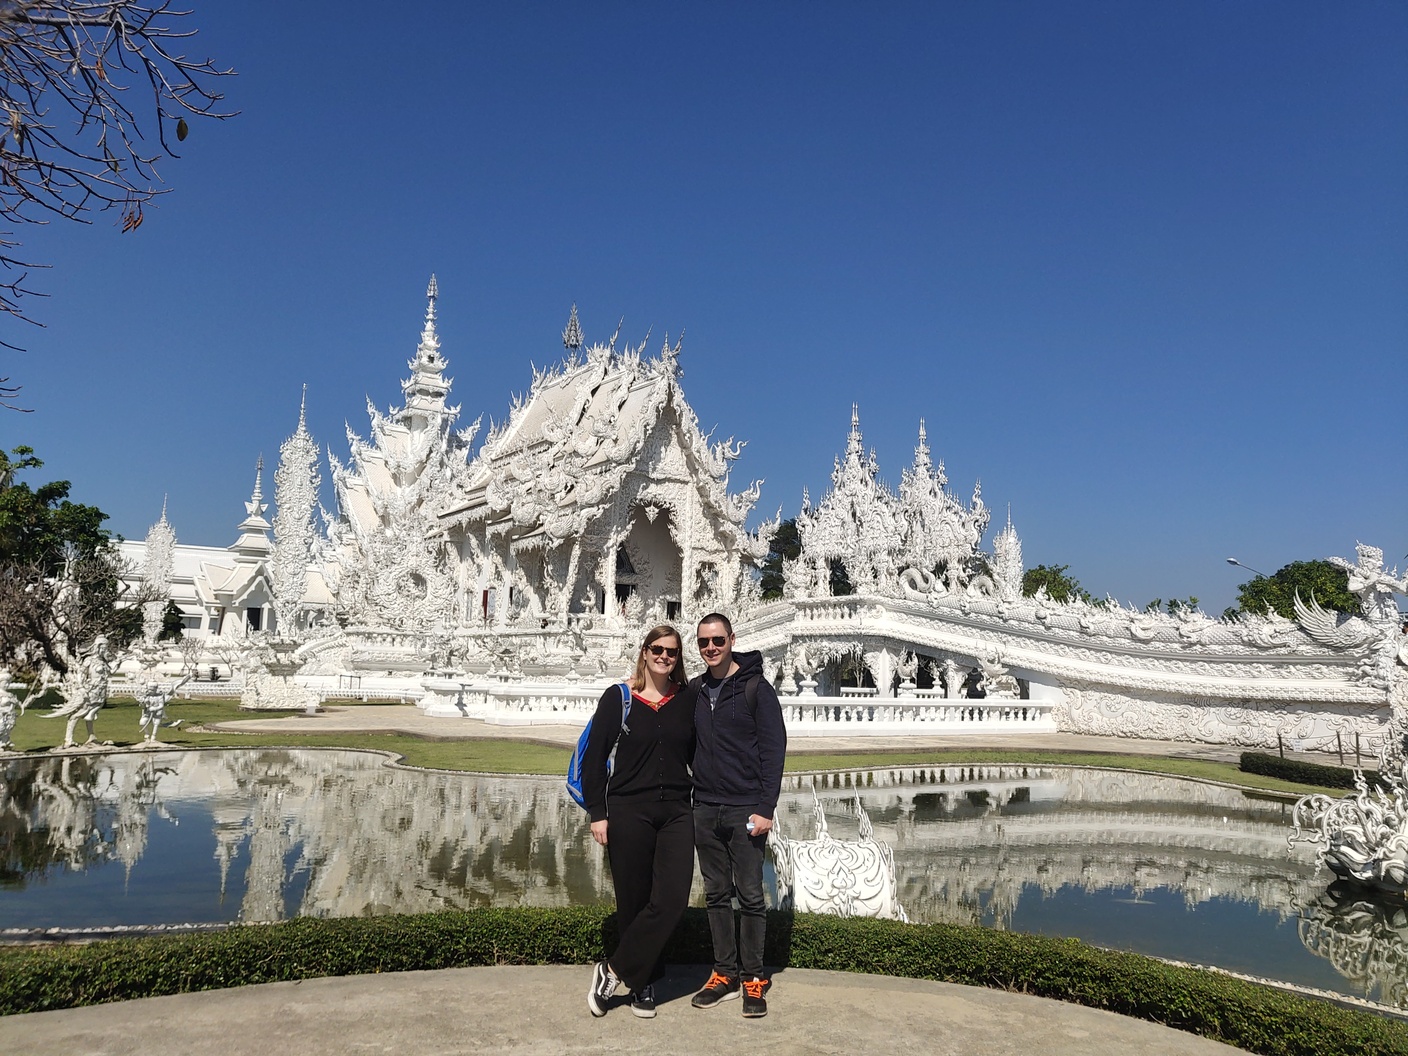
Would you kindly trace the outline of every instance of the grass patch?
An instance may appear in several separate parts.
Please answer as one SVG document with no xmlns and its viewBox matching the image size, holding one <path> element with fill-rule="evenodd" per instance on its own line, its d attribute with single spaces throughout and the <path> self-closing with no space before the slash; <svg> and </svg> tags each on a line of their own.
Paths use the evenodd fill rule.
<svg viewBox="0 0 1408 1056">
<path fill-rule="evenodd" d="M 159 731 L 164 744 L 193 748 L 221 747 L 244 748 L 267 747 L 369 749 L 399 754 L 410 765 L 433 769 L 512 774 L 565 774 L 570 753 L 568 748 L 515 740 L 425 738 L 403 733 L 367 731 L 242 733 L 199 729 L 210 724 L 257 718 L 298 717 L 302 712 L 252 712 L 240 710 L 234 700 L 172 700 L 166 711 L 167 722 L 181 719 L 181 727 Z M 113 697 L 99 714 L 94 727 L 98 739 L 122 747 L 140 744 L 140 706 L 131 698 Z M 16 748 L 26 751 L 48 750 L 61 744 L 66 719 L 46 717 L 42 709 L 30 708 L 20 719 L 12 735 Z M 80 742 L 87 736 L 82 722 L 74 735 Z"/>
<path fill-rule="evenodd" d="M 841 970 L 952 982 L 1049 997 L 1155 1022 L 1270 1056 L 1385 1056 L 1408 1053 L 1408 1024 L 1395 1020 L 1193 968 L 1171 966 L 1143 956 L 1099 949 L 1074 941 L 955 925 L 918 925 L 773 912 L 768 923 L 766 962 L 775 967 Z M 614 920 L 603 907 L 559 909 L 490 909 L 374 918 L 300 919 L 277 925 L 246 926 L 204 935 L 106 941 L 89 945 L 0 950 L 0 1015 L 259 983 L 341 975 L 501 964 L 586 964 L 615 946 Z M 707 964 L 713 959 L 706 913 L 689 909 L 664 955 L 673 963 Z"/>
</svg>

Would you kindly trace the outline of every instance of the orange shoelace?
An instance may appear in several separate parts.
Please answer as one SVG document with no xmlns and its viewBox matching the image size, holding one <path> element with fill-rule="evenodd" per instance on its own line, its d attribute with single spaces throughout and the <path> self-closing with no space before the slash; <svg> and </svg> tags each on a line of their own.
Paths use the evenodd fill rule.
<svg viewBox="0 0 1408 1056">
<path fill-rule="evenodd" d="M 704 989 L 710 989 L 717 986 L 728 987 L 732 985 L 732 979 L 716 971 L 714 971 L 705 985 Z"/>
<path fill-rule="evenodd" d="M 743 981 L 743 988 L 749 997 L 755 999 L 762 999 L 766 983 L 764 979 L 751 979 Z"/>
</svg>

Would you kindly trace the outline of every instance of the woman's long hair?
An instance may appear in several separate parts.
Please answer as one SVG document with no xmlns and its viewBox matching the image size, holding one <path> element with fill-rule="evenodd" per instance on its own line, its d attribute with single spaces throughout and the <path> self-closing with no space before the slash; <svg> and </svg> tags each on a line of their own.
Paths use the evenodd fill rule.
<svg viewBox="0 0 1408 1056">
<path fill-rule="evenodd" d="M 630 682 L 633 691 L 644 690 L 646 683 L 646 649 L 661 638 L 674 637 L 680 647 L 675 659 L 675 664 L 670 674 L 670 679 L 682 687 L 686 684 L 688 679 L 683 659 L 683 638 L 672 625 L 662 624 L 651 629 L 646 635 L 638 654 L 635 670 Z"/>
</svg>

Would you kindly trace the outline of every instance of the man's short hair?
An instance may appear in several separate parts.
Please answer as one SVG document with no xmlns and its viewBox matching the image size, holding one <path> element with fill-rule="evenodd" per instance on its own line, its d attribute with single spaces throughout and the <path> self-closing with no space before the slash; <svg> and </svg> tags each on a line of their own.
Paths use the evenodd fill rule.
<svg viewBox="0 0 1408 1056">
<path fill-rule="evenodd" d="M 713 612 L 702 617 L 699 622 L 698 626 L 702 626 L 707 623 L 714 622 L 720 623 L 725 627 L 726 631 L 729 635 L 733 635 L 733 629 L 730 620 L 724 615 L 717 612 Z"/>
</svg>

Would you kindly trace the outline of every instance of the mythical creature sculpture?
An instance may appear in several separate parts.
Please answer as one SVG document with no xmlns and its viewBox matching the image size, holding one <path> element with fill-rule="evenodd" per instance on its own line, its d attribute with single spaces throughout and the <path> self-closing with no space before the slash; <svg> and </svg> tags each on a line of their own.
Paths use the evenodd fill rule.
<svg viewBox="0 0 1408 1056">
<path fill-rule="evenodd" d="M 1382 551 L 1360 545 L 1360 565 L 1351 569 L 1345 561 L 1336 562 L 1351 571 L 1351 585 L 1360 595 L 1367 617 L 1335 624 L 1318 605 L 1307 606 L 1297 597 L 1297 613 L 1308 634 L 1347 635 L 1369 649 L 1375 678 L 1385 678 L 1389 686 L 1390 719 L 1378 744 L 1378 781 L 1372 788 L 1362 771 L 1355 770 L 1355 793 L 1337 800 L 1321 794 L 1304 797 L 1295 805 L 1291 840 L 1317 843 L 1323 863 L 1345 881 L 1408 896 L 1408 746 L 1408 662 L 1396 621 L 1390 624 L 1383 599 L 1405 590 L 1404 582 L 1382 572 Z"/>
<path fill-rule="evenodd" d="M 100 635 L 94 642 L 88 654 L 72 667 L 64 681 L 65 704 L 45 717 L 51 718 L 68 717 L 62 748 L 75 748 L 74 735 L 79 719 L 85 722 L 88 735 L 86 745 L 97 743 L 94 725 L 97 714 L 106 703 L 111 665 L 109 660 L 107 639 Z"/>
<path fill-rule="evenodd" d="M 768 841 L 774 860 L 782 908 L 848 917 L 875 917 L 908 921 L 907 915 L 898 900 L 893 850 L 875 839 L 872 824 L 857 796 L 855 804 L 859 820 L 859 841 L 837 841 L 830 836 L 821 802 L 813 785 L 816 837 L 811 840 L 791 840 L 781 835 L 775 822 Z"/>
<path fill-rule="evenodd" d="M 1393 681 L 1395 666 L 1404 650 L 1395 594 L 1408 593 L 1408 577 L 1399 578 L 1396 569 L 1385 572 L 1382 549 L 1360 543 L 1356 546 L 1358 564 L 1333 556 L 1329 561 L 1347 572 L 1350 589 L 1359 596 L 1362 616 L 1340 620 L 1337 614 L 1324 610 L 1313 597 L 1307 602 L 1297 594 L 1294 604 L 1298 623 L 1307 636 L 1322 644 L 1359 653 L 1360 678 L 1370 685 L 1388 689 Z"/>
<path fill-rule="evenodd" d="M 26 691 L 23 698 L 17 694 L 27 689 L 23 684 L 14 681 L 10 668 L 0 665 L 0 751 L 8 751 L 12 749 L 11 736 L 19 714 L 23 713 L 31 691 Z"/>
<path fill-rule="evenodd" d="M 159 743 L 158 731 L 164 719 L 166 706 L 179 688 L 192 677 L 189 673 L 174 683 L 164 687 L 159 681 L 147 681 L 136 697 L 141 709 L 139 728 L 142 732 L 144 745 L 155 745 Z"/>
</svg>

